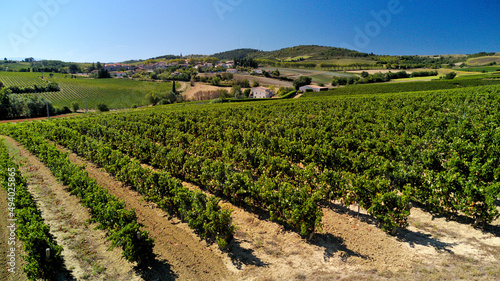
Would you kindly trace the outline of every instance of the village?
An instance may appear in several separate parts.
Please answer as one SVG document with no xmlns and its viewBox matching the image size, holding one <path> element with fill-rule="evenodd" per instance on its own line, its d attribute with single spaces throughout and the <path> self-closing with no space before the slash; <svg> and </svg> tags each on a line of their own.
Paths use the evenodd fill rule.
<svg viewBox="0 0 500 281">
<path fill-rule="evenodd" d="M 279 71 L 277 76 L 274 71 L 267 70 L 257 67 L 256 68 L 237 65 L 233 60 L 220 61 L 216 58 L 212 57 L 200 58 L 189 58 L 183 59 L 181 54 L 181 59 L 159 60 L 148 60 L 143 63 L 130 64 L 120 63 L 107 63 L 102 68 L 109 72 L 112 78 L 127 78 L 138 79 L 146 77 L 147 80 L 181 81 L 190 82 L 193 87 L 196 82 L 200 82 L 210 85 L 221 87 L 236 84 L 240 84 L 241 80 L 252 80 L 251 85 L 246 93 L 245 98 L 267 99 L 272 98 L 279 98 L 279 94 L 291 90 L 292 84 L 292 79 L 279 79 Z M 298 92 L 316 92 L 330 90 L 323 85 L 305 85 L 298 88 Z M 224 75 L 224 80 L 233 80 L 232 84 L 215 82 L 209 78 L 220 77 Z M 95 74 L 98 70 L 97 69 L 92 71 L 89 75 Z M 257 79 L 261 77 L 265 79 Z"/>
</svg>

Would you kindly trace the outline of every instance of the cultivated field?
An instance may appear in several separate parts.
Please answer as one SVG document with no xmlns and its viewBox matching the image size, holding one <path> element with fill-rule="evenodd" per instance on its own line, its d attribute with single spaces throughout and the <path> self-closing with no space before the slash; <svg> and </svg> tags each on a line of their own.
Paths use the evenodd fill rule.
<svg viewBox="0 0 500 281">
<path fill-rule="evenodd" d="M 436 280 L 443 279 L 494 280 L 500 278 L 500 201 L 499 168 L 500 87 L 489 80 L 460 78 L 450 81 L 455 88 L 440 91 L 424 90 L 426 86 L 446 89 L 448 82 L 411 83 L 350 86 L 341 89 L 363 89 L 367 93 L 238 104 L 181 104 L 122 112 L 15 124 L 0 124 L 0 134 L 8 135 L 6 143 L 18 163 L 24 161 L 23 175 L 42 179 L 40 190 L 30 187 L 36 198 L 53 197 L 68 216 L 51 215 L 51 204 L 40 202 L 42 213 L 63 252 L 66 273 L 80 280 L 90 270 L 86 279 L 149 280 L 339 280 L 375 279 L 380 280 Z M 128 242 L 108 254 L 98 249 L 110 243 L 104 240 L 104 232 Z M 102 232 L 90 231 L 76 217 L 87 212 L 101 224 Z M 117 210 L 101 212 L 98 202 L 115 198 L 124 202 L 108 204 Z M 88 237 L 85 248 L 96 250 L 77 255 L 81 237 Z M 86 189 L 105 190 L 110 196 L 96 197 Z M 58 227 L 74 218 L 75 222 L 67 231 Z M 404 89 L 421 89 L 418 93 L 399 93 Z M 86 257 L 94 257 L 96 264 L 88 263 Z M 392 91 L 383 87 L 403 87 Z M 119 223 L 112 220 L 121 213 Z M 380 87 L 372 92 L 368 86 Z M 136 239 L 137 230 L 142 236 Z"/>
<path fill-rule="evenodd" d="M 133 106 L 143 106 L 148 104 L 146 94 L 154 91 L 167 92 L 172 89 L 172 82 L 155 82 L 137 81 L 126 79 L 103 79 L 73 78 L 69 75 L 55 74 L 52 78 L 45 72 L 44 77 L 45 81 L 40 78 L 40 73 L 0 72 L 0 80 L 6 86 L 32 86 L 35 84 L 41 84 L 46 85 L 48 81 L 57 83 L 61 90 L 57 92 L 49 92 L 37 94 L 51 101 L 54 106 L 62 107 L 66 106 L 70 107 L 73 102 L 79 103 L 81 109 L 85 107 L 86 101 L 88 108 L 95 109 L 97 104 L 102 103 L 106 104 L 110 109 L 129 108 Z M 179 83 L 176 87 L 180 87 Z"/>
<path fill-rule="evenodd" d="M 488 64 L 492 62 L 497 62 L 495 63 L 500 64 L 500 56 L 496 55 L 497 56 L 489 56 L 473 58 L 467 60 L 467 65 L 474 66 L 480 66 Z"/>
</svg>

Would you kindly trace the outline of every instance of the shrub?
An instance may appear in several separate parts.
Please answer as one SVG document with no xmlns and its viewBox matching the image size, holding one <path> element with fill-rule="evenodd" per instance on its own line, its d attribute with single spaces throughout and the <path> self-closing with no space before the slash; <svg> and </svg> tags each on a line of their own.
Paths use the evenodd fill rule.
<svg viewBox="0 0 500 281">
<path fill-rule="evenodd" d="M 101 103 L 97 105 L 97 109 L 101 112 L 105 112 L 110 110 L 109 109 L 107 105 Z"/>
<path fill-rule="evenodd" d="M 79 109 L 79 104 L 75 102 L 73 102 L 72 105 L 73 111 L 76 113 Z"/>
</svg>

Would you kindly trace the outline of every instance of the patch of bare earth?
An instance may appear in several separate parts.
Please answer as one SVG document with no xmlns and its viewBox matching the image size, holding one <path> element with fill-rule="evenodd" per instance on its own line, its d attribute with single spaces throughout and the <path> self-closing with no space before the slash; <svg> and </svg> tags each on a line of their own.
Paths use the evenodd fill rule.
<svg viewBox="0 0 500 281">
<path fill-rule="evenodd" d="M 264 77 L 245 74 L 234 74 L 234 78 L 235 80 L 239 80 L 248 79 L 252 85 L 253 81 L 255 81 L 264 86 L 268 86 L 285 87 L 293 87 L 293 86 L 292 82 L 287 81 L 283 81 L 271 78 Z"/>
<path fill-rule="evenodd" d="M 192 100 L 195 93 L 196 94 L 197 92 L 206 91 L 212 91 L 221 89 L 225 89 L 228 90 L 228 88 L 212 86 L 212 85 L 205 84 L 198 82 L 196 82 L 194 86 L 192 86 L 183 93 L 184 98 L 187 100 Z"/>
<path fill-rule="evenodd" d="M 188 225 L 175 218 L 171 218 L 155 204 L 144 200 L 140 194 L 118 181 L 104 170 L 70 152 L 69 161 L 80 165 L 84 164 L 90 177 L 95 178 L 100 186 L 107 189 L 111 194 L 123 200 L 128 208 L 134 209 L 138 218 L 138 222 L 142 223 L 149 232 L 151 237 L 155 239 L 155 246 L 154 251 L 157 261 L 140 275 L 146 280 L 198 280 L 202 281 L 223 280 L 234 280 L 233 274 L 226 268 L 221 258 L 221 254 L 216 245 L 208 246 L 206 242 L 200 239 Z M 66 148 L 58 146 L 62 151 L 69 152 Z"/>
<path fill-rule="evenodd" d="M 91 217 L 86 208 L 82 206 L 79 199 L 69 193 L 68 189 L 57 180 L 50 171 L 38 158 L 27 151 L 21 145 L 11 138 L 5 137 L 6 141 L 10 147 L 10 154 L 15 156 L 20 165 L 20 169 L 28 184 L 28 189 L 36 201 L 45 222 L 49 225 L 51 233 L 56 237 L 57 244 L 65 248 L 62 252 L 67 272 L 65 277 L 61 277 L 61 280 L 138 280 L 142 280 L 133 270 L 134 265 L 126 261 L 121 255 L 121 248 L 118 247 L 112 250 L 108 250 L 111 245 L 104 231 L 93 229 L 98 225 L 87 223 Z"/>
</svg>

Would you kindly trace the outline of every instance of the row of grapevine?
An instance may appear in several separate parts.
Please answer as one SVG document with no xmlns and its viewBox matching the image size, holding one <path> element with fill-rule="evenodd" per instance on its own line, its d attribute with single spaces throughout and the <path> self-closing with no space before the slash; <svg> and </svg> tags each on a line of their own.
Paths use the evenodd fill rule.
<svg viewBox="0 0 500 281">
<path fill-rule="evenodd" d="M 233 165 L 245 162 L 244 157 L 237 156 L 239 151 L 246 148 L 251 164 L 237 168 L 254 168 L 252 172 L 264 171 L 269 162 L 265 157 L 272 156 L 283 157 L 291 162 L 317 166 L 321 171 L 329 170 L 342 179 L 348 178 L 347 185 L 352 191 L 346 193 L 354 194 L 355 201 L 362 199 L 367 202 L 366 206 L 370 208 L 371 201 L 379 202 L 369 198 L 374 194 L 380 193 L 379 189 L 411 194 L 411 198 L 438 212 L 462 212 L 473 217 L 479 222 L 490 222 L 499 215 L 494 202 L 499 191 L 498 178 L 500 174 L 499 166 L 498 125 L 498 108 L 490 105 L 498 103 L 498 86 L 421 93 L 409 95 L 395 95 L 382 98 L 348 99 L 333 102 L 328 100 L 298 101 L 270 106 L 225 107 L 220 109 L 167 112 L 148 112 L 109 116 L 94 119 L 105 126 L 116 127 L 116 139 L 125 130 L 142 139 L 149 139 L 166 147 L 179 147 L 191 154 L 222 160 Z M 332 189 L 326 198 L 339 199 L 335 192 L 346 188 L 346 184 L 340 181 L 340 188 Z M 366 200 L 355 194 L 365 194 Z M 374 191 L 367 194 L 362 188 Z M 343 196 L 348 203 L 354 200 Z M 117 139 L 117 145 L 122 145 L 122 141 Z M 145 155 L 151 158 L 154 152 Z"/>
<path fill-rule="evenodd" d="M 10 73 L 2 72 L 0 76 L 0 82 L 1 82 L 7 87 L 17 87 L 21 88 L 37 86 L 43 87 L 47 86 L 49 82 L 45 80 L 40 79 L 39 74 L 35 75 L 36 76 L 30 75 L 25 75 L 24 73 L 20 74 L 16 73 Z M 16 74 L 17 75 L 12 75 L 12 74 Z"/>
<path fill-rule="evenodd" d="M 329 91 L 323 92 L 305 93 L 303 97 L 321 97 L 330 96 L 351 95 L 355 95 L 396 93 L 403 92 L 424 91 L 439 90 L 481 86 L 490 85 L 495 85 L 500 84 L 499 80 L 488 79 L 473 77 L 461 77 L 453 80 L 420 81 L 411 82 L 389 83 L 366 84 L 362 85 L 353 85 L 339 88 Z"/>
<path fill-rule="evenodd" d="M 62 153 L 55 145 L 51 144 L 37 135 L 37 133 L 26 125 L 11 125 L 7 127 L 3 127 L 6 133 L 13 137 L 25 146 L 31 152 L 40 158 L 58 179 L 69 187 L 71 193 L 77 196 L 81 199 L 83 205 L 89 209 L 92 219 L 99 224 L 99 228 L 106 230 L 109 234 L 109 238 L 114 246 L 121 246 L 123 250 L 122 254 L 128 261 L 137 261 L 141 263 L 155 258 L 153 252 L 154 243 L 153 239 L 148 237 L 149 235 L 147 231 L 140 231 L 141 226 L 137 221 L 135 211 L 125 209 L 124 202 L 109 194 L 106 190 L 99 186 L 95 180 L 89 177 L 87 173 L 82 166 L 75 165 L 69 161 L 67 154 Z"/>
<path fill-rule="evenodd" d="M 150 169 L 142 167 L 138 161 L 125 156 L 121 153 L 111 149 L 106 145 L 86 136 L 82 136 L 67 128 L 53 126 L 49 123 L 39 123 L 32 126 L 32 130 L 44 135 L 48 138 L 65 146 L 91 161 L 103 167 L 120 181 L 131 185 L 148 199 L 156 203 L 164 210 L 179 217 L 203 237 L 211 241 L 216 241 L 221 249 L 225 248 L 233 237 L 235 228 L 230 222 L 230 215 L 232 211 L 222 208 L 218 205 L 219 199 L 212 196 L 207 196 L 200 191 L 194 191 L 182 186 L 181 182 L 171 177 L 169 173 L 163 172 L 156 172 Z"/>
<path fill-rule="evenodd" d="M 271 220 L 278 221 L 290 226 L 301 232 L 302 235 L 310 235 L 319 227 L 322 213 L 319 207 L 319 193 L 313 190 L 308 183 L 314 177 L 301 173 L 299 178 L 284 180 L 279 177 L 270 177 L 264 175 L 254 182 L 253 176 L 245 171 L 241 172 L 236 171 L 231 165 L 223 161 L 214 161 L 210 158 L 196 155 L 190 155 L 180 148 L 160 146 L 141 136 L 134 136 L 108 128 L 96 126 L 86 126 L 81 122 L 80 125 L 85 126 L 80 131 L 84 130 L 85 134 L 99 139 L 115 146 L 121 151 L 139 159 L 145 163 L 169 172 L 174 176 L 190 181 L 217 195 L 223 195 L 234 203 L 247 205 L 253 208 L 266 209 L 270 214 Z"/>
<path fill-rule="evenodd" d="M 8 196 L 15 199 L 11 202 L 9 200 L 9 211 L 16 215 L 12 219 L 17 219 L 16 224 L 16 235 L 24 244 L 25 259 L 26 264 L 23 268 L 29 280 L 46 279 L 51 279 L 55 277 L 63 264 L 63 260 L 61 255 L 62 247 L 57 244 L 53 235 L 51 235 L 49 226 L 45 223 L 37 206 L 32 196 L 28 190 L 26 181 L 20 173 L 18 165 L 13 162 L 4 144 L 0 141 L 0 185 L 9 193 L 14 196 Z M 48 248 L 50 252 L 50 257 L 45 256 Z"/>
</svg>

